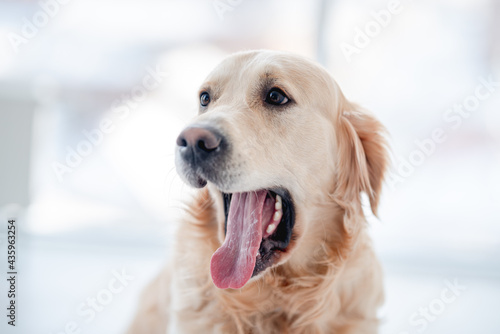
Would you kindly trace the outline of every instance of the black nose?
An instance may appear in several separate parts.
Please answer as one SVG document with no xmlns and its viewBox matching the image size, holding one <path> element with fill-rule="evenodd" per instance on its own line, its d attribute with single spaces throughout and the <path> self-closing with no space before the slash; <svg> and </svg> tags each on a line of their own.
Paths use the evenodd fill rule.
<svg viewBox="0 0 500 334">
<path fill-rule="evenodd" d="M 222 135 L 215 130 L 207 127 L 197 126 L 193 126 L 185 129 L 181 132 L 176 141 L 183 159 L 193 164 L 200 163 L 212 156 L 221 151 L 221 143 L 223 138 Z"/>
</svg>

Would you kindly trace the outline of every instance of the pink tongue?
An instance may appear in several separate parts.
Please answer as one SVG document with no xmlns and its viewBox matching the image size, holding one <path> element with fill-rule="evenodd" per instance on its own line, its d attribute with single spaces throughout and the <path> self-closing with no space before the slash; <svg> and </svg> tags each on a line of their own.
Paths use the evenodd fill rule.
<svg viewBox="0 0 500 334">
<path fill-rule="evenodd" d="M 260 246 L 262 238 L 262 215 L 267 193 L 266 189 L 254 192 L 234 193 L 232 197 L 228 216 L 226 236 L 224 243 L 213 255 L 211 259 L 211 274 L 214 284 L 219 288 L 225 289 L 230 288 L 237 289 L 243 287 L 251 277 L 255 266 L 256 258 L 256 254 Z"/>
</svg>

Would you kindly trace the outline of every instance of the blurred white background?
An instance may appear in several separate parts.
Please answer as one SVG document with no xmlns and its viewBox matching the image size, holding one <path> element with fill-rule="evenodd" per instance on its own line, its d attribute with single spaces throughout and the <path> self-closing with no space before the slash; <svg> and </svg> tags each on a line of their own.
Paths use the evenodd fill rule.
<svg viewBox="0 0 500 334">
<path fill-rule="evenodd" d="M 174 168 L 173 151 L 177 134 L 197 112 L 197 85 L 223 57 L 235 51 L 260 48 L 292 51 L 320 61 L 330 70 L 348 98 L 373 111 L 389 129 L 395 163 L 382 200 L 379 218 L 370 217 L 371 232 L 386 273 L 386 303 L 381 312 L 383 334 L 444 333 L 500 334 L 500 76 L 500 1 L 491 0 L 378 0 L 290 1 L 210 0 L 164 1 L 27 0 L 0 2 L 0 169 L 1 247 L 4 254 L 7 217 L 16 217 L 19 223 L 19 296 L 18 327 L 10 328 L 2 315 L 0 333 L 71 333 L 72 325 L 85 333 L 121 333 L 128 324 L 141 289 L 159 271 L 166 258 L 173 227 L 192 191 L 179 180 Z M 110 280 L 123 271 L 132 277 L 118 294 L 108 294 Z M 441 292 L 451 284 L 460 285 L 451 303 Z M 6 282 L 2 277 L 0 287 L 2 310 L 6 302 Z M 91 315 L 93 297 L 103 301 Z M 428 142 L 438 130 L 440 142 Z"/>
</svg>

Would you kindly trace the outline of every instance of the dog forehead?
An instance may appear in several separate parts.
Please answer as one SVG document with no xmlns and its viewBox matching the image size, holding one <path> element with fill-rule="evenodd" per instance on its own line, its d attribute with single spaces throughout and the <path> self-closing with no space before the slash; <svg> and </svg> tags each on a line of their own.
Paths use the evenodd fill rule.
<svg viewBox="0 0 500 334">
<path fill-rule="evenodd" d="M 263 78 L 278 75 L 280 71 L 280 61 L 274 57 L 272 53 L 265 53 L 258 51 L 254 52 L 237 53 L 227 57 L 213 69 L 207 77 L 203 86 L 210 85 L 216 85 L 221 86 L 230 85 L 232 86 L 243 81 L 250 82 Z"/>
<path fill-rule="evenodd" d="M 325 86 L 326 81 L 329 81 L 329 74 L 317 64 L 306 58 L 284 52 L 270 51 L 250 51 L 237 53 L 227 57 L 213 69 L 201 86 L 201 90 L 210 90 L 214 93 L 233 88 L 237 91 L 244 91 L 248 86 L 261 85 L 268 83 L 284 84 L 290 89 L 296 88 L 304 91 L 310 89 L 312 92 L 317 91 L 315 85 Z M 245 88 L 240 86 L 245 84 Z"/>
</svg>

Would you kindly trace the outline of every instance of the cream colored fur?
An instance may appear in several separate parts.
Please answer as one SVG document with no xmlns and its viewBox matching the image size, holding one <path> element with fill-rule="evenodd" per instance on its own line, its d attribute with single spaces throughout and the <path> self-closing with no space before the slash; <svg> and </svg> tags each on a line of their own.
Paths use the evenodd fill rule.
<svg viewBox="0 0 500 334">
<path fill-rule="evenodd" d="M 383 127 L 372 115 L 345 99 L 337 84 L 323 68 L 309 60 L 291 54 L 266 51 L 250 51 L 230 56 L 210 74 L 200 91 L 211 89 L 213 98 L 209 109 L 200 113 L 193 122 L 214 125 L 224 130 L 235 149 L 230 165 L 223 167 L 235 175 L 230 183 L 218 187 L 211 183 L 199 192 L 187 211 L 186 217 L 179 226 L 169 266 L 145 291 L 129 334 L 180 333 L 302 333 L 306 334 L 321 333 L 349 334 L 378 333 L 377 309 L 383 301 L 382 273 L 366 231 L 366 222 L 361 205 L 361 193 L 366 193 L 375 214 L 388 159 Z M 296 208 L 296 220 L 292 242 L 278 264 L 253 278 L 240 290 L 222 290 L 215 287 L 210 278 L 210 258 L 224 240 L 224 213 L 220 192 L 248 191 L 280 185 L 290 191 Z M 266 109 L 256 92 L 262 81 L 271 82 L 293 98 L 294 103 L 284 111 Z"/>
</svg>

